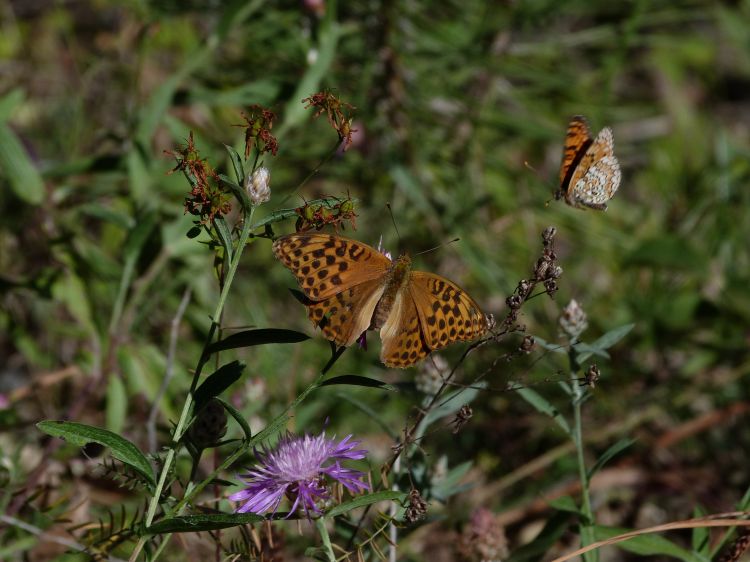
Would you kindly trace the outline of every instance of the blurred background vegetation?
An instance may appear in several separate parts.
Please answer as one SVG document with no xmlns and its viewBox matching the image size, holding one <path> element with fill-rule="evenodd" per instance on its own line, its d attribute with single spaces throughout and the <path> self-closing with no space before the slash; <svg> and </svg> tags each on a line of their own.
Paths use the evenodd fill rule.
<svg viewBox="0 0 750 562">
<path fill-rule="evenodd" d="M 164 375 L 172 320 L 187 289 L 190 293 L 174 361 L 175 377 L 162 401 L 161 442 L 178 415 L 219 293 L 209 247 L 185 236 L 194 219 L 182 209 L 189 186 L 164 151 L 176 148 L 193 130 L 200 153 L 222 172 L 230 168 L 223 143 L 242 149 L 241 110 L 259 103 L 277 112 L 278 156 L 263 158 L 271 173 L 272 200 L 257 211 L 260 215 L 328 194 L 357 199 L 357 229 L 343 234 L 414 254 L 459 236 L 461 241 L 417 258 L 417 267 L 446 275 L 467 289 L 486 310 L 502 318 L 505 299 L 532 270 L 546 225 L 557 226 L 557 254 L 564 271 L 557 297 L 530 300 L 521 317 L 530 334 L 557 342 L 560 309 L 574 297 L 589 315 L 588 341 L 628 322 L 636 326 L 599 364 L 603 376 L 584 408 L 584 433 L 591 460 L 623 436 L 637 439 L 591 485 L 597 521 L 620 527 L 637 527 L 735 508 L 750 484 L 750 352 L 750 2 L 552 2 L 411 2 L 116 1 L 54 2 L 38 0 L 0 2 L 0 387 L 5 407 L 0 412 L 4 506 L 41 529 L 61 529 L 95 519 L 118 502 L 136 509 L 139 498 L 92 474 L 96 462 L 74 447 L 55 448 L 33 427 L 38 420 L 66 417 L 121 432 L 146 448 L 145 420 Z M 565 376 L 566 357 L 537 348 L 529 357 L 495 365 L 473 405 L 474 419 L 459 435 L 439 431 L 424 443 L 433 463 L 472 463 L 463 481 L 472 484 L 445 504 L 432 501 L 429 522 L 403 539 L 399 559 L 455 560 L 454 544 L 475 509 L 483 505 L 499 515 L 512 551 L 530 541 L 555 512 L 547 500 L 577 492 L 574 458 L 558 426 L 504 387 L 510 382 L 531 383 Z M 413 387 L 415 370 L 387 371 L 377 360 L 377 337 L 368 351 L 350 349 L 335 367 L 336 374 L 358 373 L 401 385 L 398 395 L 370 389 L 320 391 L 296 412 L 294 430 L 319 431 L 330 416 L 330 433 L 358 435 L 371 451 L 371 467 L 376 471 L 420 397 Z M 607 212 L 579 211 L 552 200 L 567 121 L 574 113 L 588 116 L 595 131 L 611 125 L 624 179 Z M 330 346 L 320 337 L 300 345 L 258 347 L 237 353 L 249 369 L 231 396 L 256 430 L 282 409 L 325 364 Z M 255 238 L 245 255 L 222 325 L 293 328 L 313 333 L 303 310 L 288 292 L 294 278 L 272 258 L 269 241 Z M 324 116 L 314 120 L 301 99 L 325 88 L 356 107 L 353 146 L 330 159 L 300 191 L 296 188 L 338 143 Z M 462 368 L 465 382 L 520 345 L 521 335 L 478 350 Z M 1 551 L 6 558 L 51 559 L 65 549 L 7 531 L 14 545 Z M 566 414 L 570 407 L 559 387 L 551 381 L 534 388 Z M 573 527 L 549 547 L 559 553 L 577 544 Z M 356 403 L 367 403 L 389 434 L 361 412 Z M 275 227 L 276 234 L 293 231 L 292 221 Z M 453 360 L 463 351 L 459 344 L 444 353 Z M 400 237 L 388 217 L 389 202 Z"/>
</svg>

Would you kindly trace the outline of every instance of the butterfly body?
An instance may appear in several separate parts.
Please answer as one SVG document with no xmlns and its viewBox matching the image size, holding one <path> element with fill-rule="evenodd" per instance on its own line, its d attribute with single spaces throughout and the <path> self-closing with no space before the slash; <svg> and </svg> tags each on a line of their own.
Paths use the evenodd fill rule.
<svg viewBox="0 0 750 562">
<path fill-rule="evenodd" d="M 597 136 L 593 139 L 587 120 L 582 116 L 574 116 L 568 126 L 559 177 L 560 185 L 555 194 L 556 199 L 564 198 L 567 204 L 579 208 L 586 207 L 599 210 L 606 210 L 608 201 L 613 197 L 619 186 L 621 179 L 621 173 L 618 160 L 614 155 L 614 144 L 612 131 L 609 127 L 602 129 Z"/>
<path fill-rule="evenodd" d="M 411 270 L 411 260 L 407 254 L 402 254 L 393 264 L 389 270 L 386 278 L 383 292 L 377 304 L 373 314 L 369 329 L 374 330 L 381 329 L 386 322 L 392 310 L 399 292 L 403 290 L 408 283 Z"/>
<path fill-rule="evenodd" d="M 472 298 L 449 280 L 430 273 L 412 270 L 410 257 L 404 253 L 395 261 L 361 242 L 332 235 L 313 233 L 297 233 L 281 237 L 273 243 L 274 254 L 295 276 L 306 298 L 308 317 L 327 339 L 341 346 L 350 346 L 368 329 L 379 330 L 382 342 L 381 359 L 387 366 L 405 368 L 424 358 L 430 352 L 455 342 L 474 339 L 486 333 L 489 322 Z"/>
</svg>

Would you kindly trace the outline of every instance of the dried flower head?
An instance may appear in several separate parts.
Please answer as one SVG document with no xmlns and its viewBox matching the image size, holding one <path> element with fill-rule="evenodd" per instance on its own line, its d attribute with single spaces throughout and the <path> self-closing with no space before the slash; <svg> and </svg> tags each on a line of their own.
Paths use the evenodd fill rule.
<svg viewBox="0 0 750 562">
<path fill-rule="evenodd" d="M 247 177 L 246 184 L 246 190 L 250 199 L 252 204 L 256 206 L 269 201 L 271 193 L 270 186 L 270 171 L 264 167 L 260 167 Z"/>
<path fill-rule="evenodd" d="M 427 512 L 427 504 L 422 497 L 418 489 L 412 489 L 409 494 L 409 504 L 405 511 L 405 520 L 409 523 L 413 523 L 424 518 Z"/>
<path fill-rule="evenodd" d="M 177 171 L 182 171 L 191 183 L 192 189 L 190 194 L 185 201 L 185 212 L 200 217 L 201 224 L 210 222 L 217 216 L 225 215 L 231 210 L 230 195 L 222 189 L 218 174 L 205 159 L 201 159 L 198 151 L 195 146 L 192 130 L 186 144 L 175 151 L 164 151 L 177 159 L 177 165 L 168 173 L 173 173 Z"/>
<path fill-rule="evenodd" d="M 356 226 L 355 219 L 357 215 L 355 211 L 354 201 L 348 195 L 345 199 L 332 196 L 327 196 L 321 199 L 306 204 L 294 210 L 298 217 L 295 227 L 297 232 L 307 231 L 313 228 L 320 230 L 328 225 L 332 225 L 338 234 L 339 227 L 345 230 L 345 222 L 349 221 L 352 227 L 356 230 Z"/>
<path fill-rule="evenodd" d="M 252 149 L 255 148 L 259 155 L 270 152 L 274 157 L 277 153 L 278 149 L 278 140 L 270 133 L 277 115 L 268 109 L 256 104 L 250 106 L 248 114 L 241 113 L 246 123 L 245 125 L 237 125 L 245 128 L 245 146 L 244 155 L 246 159 L 250 156 Z"/>
<path fill-rule="evenodd" d="M 307 102 L 305 109 L 312 107 L 316 107 L 315 118 L 326 112 L 329 123 L 338 134 L 340 142 L 343 142 L 343 149 L 345 150 L 352 144 L 352 133 L 357 131 L 351 128 L 352 118 L 351 112 L 356 108 L 350 104 L 341 100 L 330 91 L 322 91 L 302 100 L 303 102 Z"/>
<path fill-rule="evenodd" d="M 249 483 L 245 489 L 229 496 L 230 500 L 242 503 L 236 512 L 264 513 L 277 510 L 285 495 L 292 503 L 290 515 L 300 509 L 309 519 L 314 514 L 322 514 L 322 509 L 331 499 L 331 481 L 338 482 L 353 494 L 369 489 L 362 472 L 342 467 L 340 461 L 347 459 L 364 459 L 367 453 L 365 449 L 354 449 L 359 445 L 359 441 L 351 441 L 351 435 L 338 442 L 334 439 L 327 439 L 324 432 L 317 436 L 306 435 L 302 437 L 288 434 L 282 437 L 274 449 L 265 449 L 256 452 L 259 465 L 242 477 Z"/>
<path fill-rule="evenodd" d="M 509 555 L 508 546 L 503 526 L 498 522 L 494 513 L 485 508 L 479 508 L 473 514 L 470 521 L 464 528 L 458 547 L 460 558 L 467 561 L 494 562 L 504 560 Z"/>
<path fill-rule="evenodd" d="M 572 340 L 577 340 L 579 337 L 588 327 L 587 316 L 583 309 L 574 298 L 563 310 L 563 312 L 559 320 L 559 324 L 562 331 L 565 334 Z"/>
<path fill-rule="evenodd" d="M 450 423 L 454 425 L 453 434 L 457 434 L 470 420 L 473 416 L 473 410 L 467 403 L 460 408 L 455 417 Z"/>
<path fill-rule="evenodd" d="M 596 364 L 592 364 L 586 372 L 583 380 L 581 383 L 582 386 L 588 386 L 593 389 L 594 389 L 599 380 L 601 375 L 598 367 Z"/>
</svg>

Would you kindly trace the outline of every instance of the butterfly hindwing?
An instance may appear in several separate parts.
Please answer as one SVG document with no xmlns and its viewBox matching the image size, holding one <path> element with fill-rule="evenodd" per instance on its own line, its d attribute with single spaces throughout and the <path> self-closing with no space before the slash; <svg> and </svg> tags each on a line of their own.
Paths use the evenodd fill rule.
<svg viewBox="0 0 750 562">
<path fill-rule="evenodd" d="M 409 289 L 404 287 L 397 294 L 394 303 L 387 320 L 380 330 L 381 344 L 381 360 L 387 367 L 405 368 L 410 366 L 424 358 L 430 351 L 423 339 L 417 307 Z"/>
<path fill-rule="evenodd" d="M 353 344 L 360 335 L 368 329 L 375 308 L 383 293 L 384 285 L 378 280 L 370 280 L 344 290 L 325 300 L 317 302 L 313 301 L 306 303 L 309 318 L 315 326 L 319 327 L 326 338 L 340 346 L 348 346 Z"/>
<path fill-rule="evenodd" d="M 411 273 L 410 284 L 410 291 L 416 306 L 426 345 L 432 350 L 440 349 L 454 342 L 471 340 L 481 336 L 488 330 L 487 318 L 473 299 L 457 285 L 440 276 L 425 272 L 416 271 Z"/>
<path fill-rule="evenodd" d="M 327 299 L 347 289 L 364 282 L 376 279 L 383 279 L 391 265 L 391 261 L 387 257 L 368 245 L 349 239 L 323 233 L 295 233 L 278 238 L 273 245 L 274 254 L 296 277 L 301 289 L 307 297 L 316 301 Z"/>
<path fill-rule="evenodd" d="M 601 210 L 606 209 L 606 202 L 613 197 L 619 186 L 621 175 L 619 163 L 614 155 L 614 140 L 611 128 L 603 128 L 582 158 L 570 180 L 570 185 L 566 193 L 566 201 L 573 206 L 585 206 Z"/>
</svg>

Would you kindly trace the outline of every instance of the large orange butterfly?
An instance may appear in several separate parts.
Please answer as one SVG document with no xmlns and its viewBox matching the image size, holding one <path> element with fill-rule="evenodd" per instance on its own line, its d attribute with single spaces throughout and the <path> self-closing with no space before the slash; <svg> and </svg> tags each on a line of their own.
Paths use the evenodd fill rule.
<svg viewBox="0 0 750 562">
<path fill-rule="evenodd" d="M 457 341 L 476 339 L 489 331 L 489 322 L 474 300 L 454 283 L 438 275 L 411 270 L 411 259 L 405 253 L 395 261 L 366 244 L 334 235 L 306 232 L 287 235 L 276 240 L 273 245 L 274 254 L 295 276 L 307 300 L 308 316 L 326 338 L 341 346 L 350 346 L 368 329 L 379 329 L 382 342 L 381 361 L 389 367 L 407 368 L 422 359 L 431 352 Z"/>
<path fill-rule="evenodd" d="M 619 163 L 613 153 L 614 145 L 612 130 L 608 128 L 602 129 L 594 140 L 587 121 L 583 116 L 574 116 L 568 126 L 560 172 L 560 185 L 555 194 L 556 199 L 564 198 L 569 205 L 580 208 L 585 207 L 606 211 L 608 201 L 613 197 L 619 186 L 621 178 Z"/>
</svg>

